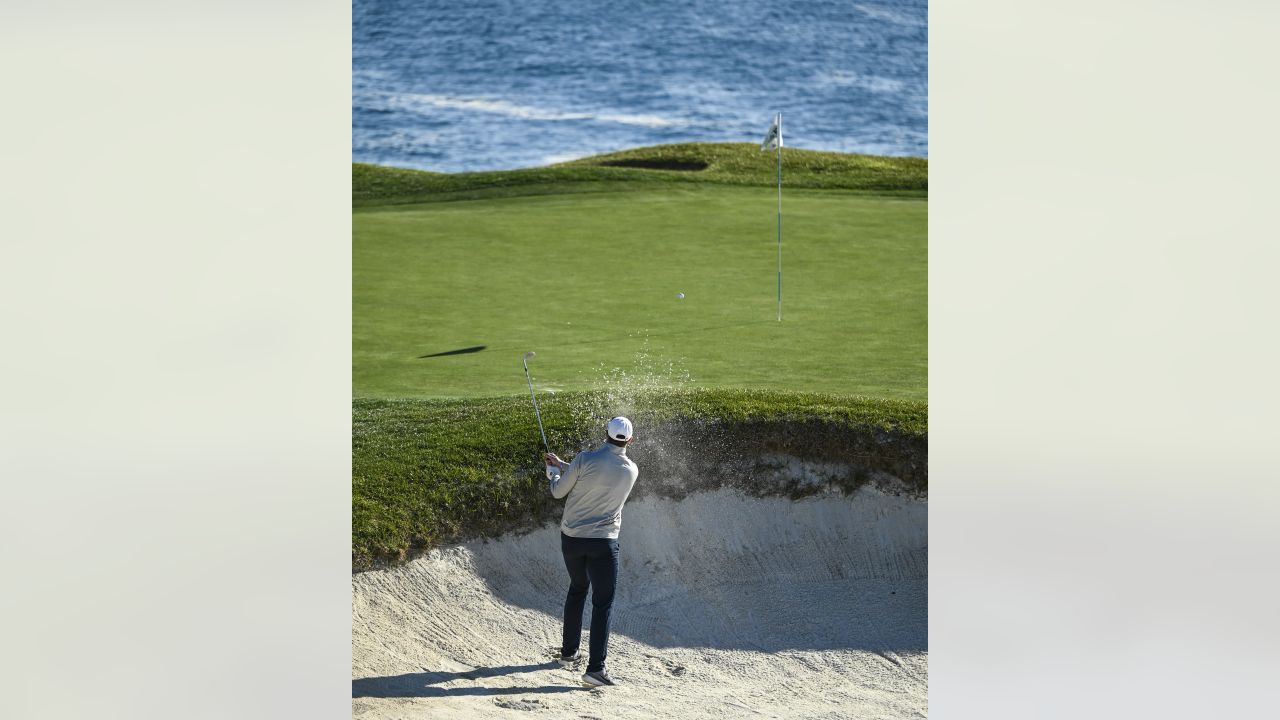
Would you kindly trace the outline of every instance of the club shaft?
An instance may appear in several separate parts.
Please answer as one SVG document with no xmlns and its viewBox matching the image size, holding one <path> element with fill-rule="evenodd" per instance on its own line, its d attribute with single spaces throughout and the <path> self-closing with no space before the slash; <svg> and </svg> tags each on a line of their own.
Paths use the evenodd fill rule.
<svg viewBox="0 0 1280 720">
<path fill-rule="evenodd" d="M 525 363 L 524 368 L 530 391 L 541 436 L 544 443 L 544 448 L 548 454 L 550 452 L 549 447 L 543 426 L 540 416 L 540 412 L 532 384 L 531 377 Z"/>
</svg>

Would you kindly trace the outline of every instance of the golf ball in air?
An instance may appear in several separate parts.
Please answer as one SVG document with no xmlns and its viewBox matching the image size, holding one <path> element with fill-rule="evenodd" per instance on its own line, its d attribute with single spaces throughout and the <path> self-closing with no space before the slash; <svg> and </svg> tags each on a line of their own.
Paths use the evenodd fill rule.
<svg viewBox="0 0 1280 720">
<path fill-rule="evenodd" d="M 685 296 L 684 293 L 680 292 L 681 293 L 677 293 L 677 299 L 684 299 Z"/>
</svg>

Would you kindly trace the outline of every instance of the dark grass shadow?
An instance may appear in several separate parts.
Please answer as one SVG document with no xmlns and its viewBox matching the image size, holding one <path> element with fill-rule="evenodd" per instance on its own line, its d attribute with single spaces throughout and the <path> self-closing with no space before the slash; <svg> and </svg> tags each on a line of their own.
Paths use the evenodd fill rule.
<svg viewBox="0 0 1280 720">
<path fill-rule="evenodd" d="M 352 698 L 389 698 L 510 695 L 515 694 L 546 694 L 567 692 L 582 689 L 578 686 L 554 685 L 538 687 L 478 687 L 440 688 L 434 686 L 459 679 L 477 680 L 483 678 L 497 677 L 559 667 L 555 661 L 533 664 L 483 667 L 463 672 L 423 672 L 381 677 L 360 678 L 352 680 Z"/>
<path fill-rule="evenodd" d="M 565 342 L 553 342 L 557 347 L 604 343 L 632 339 L 639 337 L 646 338 L 675 336 L 684 334 L 715 331 L 725 329 L 738 328 L 771 323 L 776 321 L 766 320 L 758 320 L 745 322 L 685 329 L 666 332 L 620 335 Z M 422 359 L 476 353 L 490 348 L 486 345 L 477 345 L 469 347 L 418 356 L 418 359 Z M 494 351 L 525 350 L 528 348 L 511 346 L 501 346 L 490 349 Z"/>
<path fill-rule="evenodd" d="M 709 167 L 709 163 L 703 160 L 685 159 L 661 159 L 630 158 L 602 161 L 596 165 L 610 167 L 618 167 L 695 172 L 705 170 Z"/>
</svg>

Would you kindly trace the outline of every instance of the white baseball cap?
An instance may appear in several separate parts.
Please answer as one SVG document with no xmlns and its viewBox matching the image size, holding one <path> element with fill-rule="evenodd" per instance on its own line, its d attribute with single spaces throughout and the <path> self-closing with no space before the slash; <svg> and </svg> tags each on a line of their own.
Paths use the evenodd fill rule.
<svg viewBox="0 0 1280 720">
<path fill-rule="evenodd" d="M 625 417 L 619 416 L 611 419 L 608 424 L 607 429 L 607 433 L 608 437 L 615 440 L 626 441 L 631 439 L 633 432 L 633 426 L 631 421 Z"/>
</svg>

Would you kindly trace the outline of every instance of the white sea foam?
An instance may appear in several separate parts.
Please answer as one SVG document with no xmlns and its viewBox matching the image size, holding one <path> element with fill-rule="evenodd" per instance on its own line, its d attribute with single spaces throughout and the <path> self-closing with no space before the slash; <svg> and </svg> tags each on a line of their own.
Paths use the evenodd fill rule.
<svg viewBox="0 0 1280 720">
<path fill-rule="evenodd" d="M 871 92 L 889 94 L 896 94 L 902 92 L 905 87 L 905 83 L 896 79 L 836 70 L 836 71 L 816 73 L 813 78 L 820 83 L 825 83 L 845 87 L 859 87 Z"/>
<path fill-rule="evenodd" d="M 570 161 L 589 156 L 581 153 L 570 152 L 548 155 L 542 159 L 542 164 L 548 165 Z"/>
<path fill-rule="evenodd" d="M 916 18 L 905 14 L 877 7 L 860 4 L 856 4 L 852 7 L 872 18 L 907 27 L 924 27 L 927 22 L 927 17 Z"/>
<path fill-rule="evenodd" d="M 654 115 L 644 114 L 578 112 L 540 108 L 487 98 L 423 94 L 396 94 L 388 96 L 388 104 L 404 109 L 415 110 L 423 106 L 481 112 L 525 119 L 559 121 L 586 120 L 649 127 L 668 127 L 689 125 L 688 122 Z"/>
</svg>

